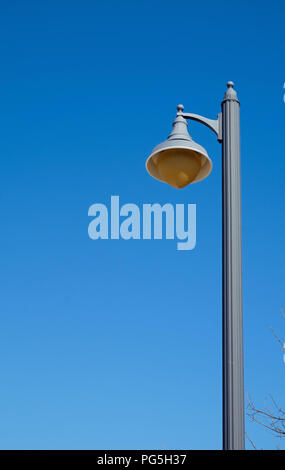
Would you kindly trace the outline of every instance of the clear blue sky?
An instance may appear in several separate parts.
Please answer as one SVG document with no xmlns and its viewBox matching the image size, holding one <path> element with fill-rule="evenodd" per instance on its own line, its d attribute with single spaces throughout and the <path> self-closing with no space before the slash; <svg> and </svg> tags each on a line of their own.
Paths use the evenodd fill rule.
<svg viewBox="0 0 285 470">
<path fill-rule="evenodd" d="M 285 80 L 284 59 L 284 2 L 166 1 L 121 2 L 67 1 L 58 0 L 49 2 L 21 1 L 2 2 L 0 25 L 1 62 L 0 185 L 1 225 L 0 446 L 5 449 L 85 449 L 221 449 L 221 150 L 214 135 L 198 123 L 191 124 L 190 134 L 206 148 L 214 163 L 213 173 L 205 181 L 180 191 L 151 179 L 144 169 L 145 159 L 154 145 L 167 138 L 177 103 L 183 102 L 186 110 L 216 118 L 228 79 L 235 82 L 241 104 L 242 134 L 242 177 L 245 344 L 245 388 L 259 407 L 271 392 L 284 408 L 285 365 L 280 350 L 269 329 L 271 324 L 284 340 L 285 323 L 279 311 L 284 305 L 284 183 L 285 165 L 283 84 Z M 122 203 L 197 203 L 197 245 L 194 251 L 178 252 L 174 241 L 95 241 L 88 238 L 88 206 L 97 202 L 109 204 L 110 195 L 119 195 Z M 258 447 L 273 448 L 278 443 L 265 431 L 247 423 L 247 431 Z"/>
</svg>

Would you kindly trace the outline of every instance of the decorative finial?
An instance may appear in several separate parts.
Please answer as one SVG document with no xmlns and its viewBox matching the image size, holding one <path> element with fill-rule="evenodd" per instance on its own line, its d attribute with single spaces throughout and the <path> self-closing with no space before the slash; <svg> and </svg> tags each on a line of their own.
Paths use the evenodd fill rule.
<svg viewBox="0 0 285 470">
<path fill-rule="evenodd" d="M 185 107 L 181 104 L 180 104 L 178 105 L 177 106 L 177 112 L 183 112 L 184 108 Z"/>
<path fill-rule="evenodd" d="M 238 103 L 238 99 L 236 91 L 233 87 L 234 87 L 234 82 L 232 81 L 228 81 L 227 84 L 227 89 L 224 96 L 224 100 L 237 101 Z"/>
</svg>

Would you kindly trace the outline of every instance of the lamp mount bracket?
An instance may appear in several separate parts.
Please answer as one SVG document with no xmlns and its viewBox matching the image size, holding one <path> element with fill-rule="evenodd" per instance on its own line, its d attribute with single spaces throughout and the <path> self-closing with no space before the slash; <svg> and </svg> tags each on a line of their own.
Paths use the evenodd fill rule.
<svg viewBox="0 0 285 470">
<path fill-rule="evenodd" d="M 219 143 L 220 142 L 222 142 L 222 113 L 218 113 L 218 119 L 215 120 L 207 118 L 197 114 L 189 113 L 183 113 L 184 107 L 183 105 L 178 105 L 177 108 L 177 116 L 181 116 L 185 119 L 193 120 L 205 125 L 205 126 L 209 128 L 217 135 Z"/>
</svg>

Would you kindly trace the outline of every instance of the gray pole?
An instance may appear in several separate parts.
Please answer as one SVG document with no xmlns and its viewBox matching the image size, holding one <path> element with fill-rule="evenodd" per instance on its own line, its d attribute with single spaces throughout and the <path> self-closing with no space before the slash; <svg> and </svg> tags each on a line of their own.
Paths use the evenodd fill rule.
<svg viewBox="0 0 285 470">
<path fill-rule="evenodd" d="M 244 449 L 244 390 L 243 367 L 243 331 L 241 255 L 241 194 L 240 171 L 240 105 L 235 91 L 233 82 L 227 82 L 228 89 L 225 94 L 222 104 L 222 158 L 223 200 L 223 446 L 224 450 L 235 450 Z"/>
</svg>

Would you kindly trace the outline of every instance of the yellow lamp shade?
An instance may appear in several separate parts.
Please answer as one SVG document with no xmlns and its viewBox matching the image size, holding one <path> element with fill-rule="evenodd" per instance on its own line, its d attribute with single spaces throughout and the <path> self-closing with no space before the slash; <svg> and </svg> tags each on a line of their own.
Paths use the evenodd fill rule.
<svg viewBox="0 0 285 470">
<path fill-rule="evenodd" d="M 190 154 L 190 152 L 184 149 L 171 149 L 161 153 L 157 159 L 157 168 L 162 180 L 175 188 L 183 188 L 194 181 L 200 170 L 201 166 L 201 160 L 198 154 Z"/>
<path fill-rule="evenodd" d="M 182 116 L 178 116 L 173 123 L 173 129 L 167 140 L 155 147 L 146 162 L 146 168 L 150 175 L 159 180 L 169 184 L 173 187 L 181 189 L 188 185 L 201 180 L 207 177 L 211 171 L 212 167 L 212 163 L 205 149 L 201 146 L 192 140 L 187 130 L 187 122 Z"/>
</svg>

